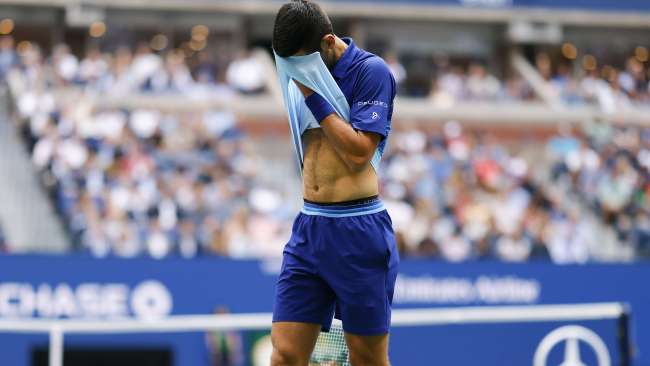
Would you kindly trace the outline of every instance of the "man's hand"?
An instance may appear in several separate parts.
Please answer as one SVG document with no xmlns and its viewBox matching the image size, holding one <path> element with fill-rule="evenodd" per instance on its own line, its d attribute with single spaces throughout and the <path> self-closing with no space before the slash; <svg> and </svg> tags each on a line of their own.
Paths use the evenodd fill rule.
<svg viewBox="0 0 650 366">
<path fill-rule="evenodd" d="M 293 79 L 294 83 L 298 86 L 299 90 L 301 91 L 305 98 L 306 98 L 313 94 L 315 92 L 297 81 L 298 80 Z"/>
</svg>

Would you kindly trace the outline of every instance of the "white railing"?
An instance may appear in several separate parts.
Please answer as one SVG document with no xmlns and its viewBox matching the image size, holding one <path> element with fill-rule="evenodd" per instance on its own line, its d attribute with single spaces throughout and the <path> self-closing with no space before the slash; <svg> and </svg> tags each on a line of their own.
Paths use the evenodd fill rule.
<svg viewBox="0 0 650 366">
<path fill-rule="evenodd" d="M 272 317 L 270 313 L 252 313 L 246 314 L 195 315 L 181 315 L 152 320 L 133 319 L 111 320 L 79 320 L 65 319 L 61 320 L 39 319 L 0 319 L 0 333 L 49 333 L 49 366 L 63 366 L 64 334 L 104 334 L 129 333 L 198 332 L 212 330 L 239 330 L 270 329 Z M 547 321 L 578 321 L 616 319 L 624 315 L 628 309 L 621 303 L 592 303 L 588 304 L 507 306 L 491 307 L 463 307 L 449 308 L 403 309 L 393 311 L 392 320 L 392 327 L 425 326 L 472 323 L 477 324 L 486 323 L 542 322 Z"/>
</svg>

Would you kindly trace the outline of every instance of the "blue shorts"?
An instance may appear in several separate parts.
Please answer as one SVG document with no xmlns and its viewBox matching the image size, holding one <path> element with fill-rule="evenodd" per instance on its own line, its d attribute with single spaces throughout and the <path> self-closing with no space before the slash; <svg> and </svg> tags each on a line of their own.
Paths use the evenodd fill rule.
<svg viewBox="0 0 650 366">
<path fill-rule="evenodd" d="M 334 204 L 319 204 L 307 202 L 293 224 L 292 236 L 284 248 L 282 268 L 277 284 L 273 322 L 300 322 L 321 324 L 324 332 L 329 330 L 333 316 L 342 320 L 344 331 L 352 334 L 363 335 L 378 335 L 387 333 L 390 325 L 391 307 L 399 260 L 397 248 L 391 220 L 382 203 L 376 196 L 366 199 Z"/>
</svg>

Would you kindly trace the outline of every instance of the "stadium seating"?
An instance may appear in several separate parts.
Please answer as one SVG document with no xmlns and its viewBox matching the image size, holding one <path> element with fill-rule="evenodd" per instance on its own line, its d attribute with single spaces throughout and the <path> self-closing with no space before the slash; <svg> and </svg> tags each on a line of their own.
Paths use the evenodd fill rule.
<svg viewBox="0 0 650 366">
<path fill-rule="evenodd" d="M 142 43 L 133 54 L 127 46 L 106 54 L 93 47 L 79 61 L 64 44 L 54 48 L 51 56 L 43 55 L 35 43 L 22 43 L 16 50 L 11 40 L 5 36 L 3 76 L 16 69 L 17 83 L 25 88 L 15 99 L 20 116 L 27 121 L 26 129 L 33 162 L 40 171 L 77 250 L 88 251 L 96 256 L 116 255 L 129 257 L 144 254 L 159 258 L 172 255 L 188 257 L 209 253 L 236 257 L 276 256 L 289 230 L 291 209 L 281 204 L 289 196 L 299 193 L 263 185 L 258 178 L 259 158 L 244 138 L 234 114 L 222 109 L 203 112 L 170 112 L 152 108 L 93 108 L 77 100 L 56 98 L 57 91 L 75 89 L 87 94 L 202 95 L 220 99 L 264 93 L 263 64 L 246 52 L 227 65 L 224 80 L 219 80 L 218 66 L 202 55 L 191 68 L 181 50 L 158 54 Z M 393 216 L 404 255 L 439 257 L 450 262 L 494 258 L 506 261 L 551 260 L 557 263 L 581 263 L 589 261 L 630 261 L 638 255 L 647 255 L 650 221 L 646 195 L 650 131 L 638 127 L 615 128 L 599 123 L 574 131 L 566 127 L 542 146 L 518 146 L 497 142 L 494 134 L 468 131 L 452 120 L 436 133 L 409 126 L 397 128 L 381 174 L 382 191 Z M 648 103 L 646 73 L 640 62 L 629 59 L 625 71 L 603 69 L 580 76 L 561 67 L 552 75 L 550 58 L 540 55 L 535 63 L 539 73 L 548 79 L 554 91 L 567 103 L 595 103 L 604 108 L 613 103 Z M 433 59 L 431 98 L 434 104 L 454 102 L 525 100 L 533 98 L 530 88 L 521 78 L 499 80 L 478 63 L 449 65 L 449 59 Z M 388 64 L 407 94 L 411 89 L 407 72 L 395 56 L 387 55 Z"/>
</svg>

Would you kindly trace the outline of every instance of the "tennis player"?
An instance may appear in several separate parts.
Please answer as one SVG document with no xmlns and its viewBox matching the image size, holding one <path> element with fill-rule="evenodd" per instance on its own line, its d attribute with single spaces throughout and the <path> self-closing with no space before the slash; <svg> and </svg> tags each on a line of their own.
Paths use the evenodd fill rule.
<svg viewBox="0 0 650 366">
<path fill-rule="evenodd" d="M 273 34 L 273 48 L 279 57 L 306 55 L 318 51 L 350 105 L 350 121 L 338 117 L 330 103 L 321 96 L 294 80 L 304 95 L 306 105 L 320 124 L 302 134 L 304 150 L 303 180 L 304 206 L 294 222 L 292 236 L 284 248 L 282 269 L 278 280 L 272 327 L 273 352 L 272 366 L 307 366 L 319 332 L 329 330 L 333 315 L 342 320 L 352 366 L 388 366 L 388 337 L 393 293 L 399 260 L 391 220 L 378 196 L 378 177 L 370 161 L 377 152 L 383 152 L 390 130 L 396 84 L 385 62 L 379 57 L 361 49 L 349 38 L 340 38 L 335 35 L 329 18 L 316 3 L 305 0 L 296 0 L 282 6 L 276 17 Z"/>
</svg>

